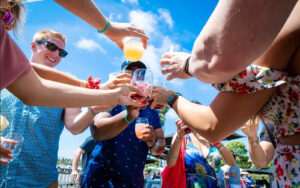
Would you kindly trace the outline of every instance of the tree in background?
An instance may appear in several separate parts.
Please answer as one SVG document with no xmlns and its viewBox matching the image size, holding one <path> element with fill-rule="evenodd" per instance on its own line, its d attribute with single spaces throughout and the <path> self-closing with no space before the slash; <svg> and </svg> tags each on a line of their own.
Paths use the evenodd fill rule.
<svg viewBox="0 0 300 188">
<path fill-rule="evenodd" d="M 228 143 L 227 142 L 226 146 L 236 157 L 237 164 L 238 164 L 240 168 L 246 169 L 251 167 L 252 165 L 252 164 L 249 160 L 249 158 L 246 147 L 245 146 L 242 142 L 236 141 L 232 141 Z"/>
</svg>

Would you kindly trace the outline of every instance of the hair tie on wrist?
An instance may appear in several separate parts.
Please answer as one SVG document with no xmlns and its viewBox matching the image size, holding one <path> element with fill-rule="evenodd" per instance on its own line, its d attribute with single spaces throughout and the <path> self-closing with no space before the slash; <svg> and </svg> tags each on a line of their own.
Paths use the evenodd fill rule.
<svg viewBox="0 0 300 188">
<path fill-rule="evenodd" d="M 187 75 L 188 75 L 192 77 L 193 76 L 189 71 L 189 65 L 191 56 L 190 56 L 185 60 L 184 71 Z"/>
<path fill-rule="evenodd" d="M 104 28 L 96 30 L 100 33 L 105 33 L 107 30 L 111 25 L 109 21 L 105 20 L 105 24 Z"/>
</svg>

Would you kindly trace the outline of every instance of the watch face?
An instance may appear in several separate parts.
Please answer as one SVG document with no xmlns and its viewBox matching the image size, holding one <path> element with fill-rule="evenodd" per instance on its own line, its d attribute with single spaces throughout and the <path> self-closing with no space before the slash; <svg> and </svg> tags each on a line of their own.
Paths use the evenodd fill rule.
<svg viewBox="0 0 300 188">
<path fill-rule="evenodd" d="M 174 103 L 178 97 L 178 95 L 174 94 L 169 96 L 168 95 L 167 102 L 170 107 L 172 107 Z"/>
</svg>

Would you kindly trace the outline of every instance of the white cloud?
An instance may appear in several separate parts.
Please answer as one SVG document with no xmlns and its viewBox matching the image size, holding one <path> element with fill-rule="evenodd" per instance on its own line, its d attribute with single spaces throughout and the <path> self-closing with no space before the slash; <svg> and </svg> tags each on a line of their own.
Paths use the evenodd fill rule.
<svg viewBox="0 0 300 188">
<path fill-rule="evenodd" d="M 130 23 L 140 28 L 144 29 L 145 32 L 149 35 L 155 31 L 156 31 L 157 23 L 157 17 L 156 15 L 149 12 L 146 12 L 138 10 L 134 10 L 129 13 L 129 17 Z"/>
<path fill-rule="evenodd" d="M 165 22 L 166 22 L 170 29 L 172 29 L 174 24 L 174 22 L 169 11 L 166 9 L 160 9 L 158 10 L 159 14 L 159 17 Z"/>
<path fill-rule="evenodd" d="M 122 3 L 134 4 L 137 5 L 139 3 L 138 0 L 121 0 Z"/>
<path fill-rule="evenodd" d="M 102 53 L 105 54 L 106 52 L 106 50 L 98 44 L 98 43 L 91 39 L 81 38 L 83 39 L 81 39 L 75 43 L 75 46 L 80 49 L 86 50 L 92 52 L 98 50 Z"/>
<path fill-rule="evenodd" d="M 31 3 L 40 2 L 44 0 L 26 0 L 22 3 Z"/>
<path fill-rule="evenodd" d="M 123 19 L 123 15 L 120 13 L 110 13 L 109 18 L 109 20 L 116 21 L 121 21 Z"/>
</svg>

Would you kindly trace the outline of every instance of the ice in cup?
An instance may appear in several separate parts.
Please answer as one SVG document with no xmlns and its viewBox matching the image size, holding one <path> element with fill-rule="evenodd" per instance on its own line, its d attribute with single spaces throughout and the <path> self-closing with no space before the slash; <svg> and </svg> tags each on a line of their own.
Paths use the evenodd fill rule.
<svg viewBox="0 0 300 188">
<path fill-rule="evenodd" d="M 125 37 L 123 40 L 123 50 L 125 58 L 129 61 L 134 62 L 138 61 L 142 58 L 144 51 L 144 49 L 143 44 L 140 38 L 136 37 Z"/>
</svg>

